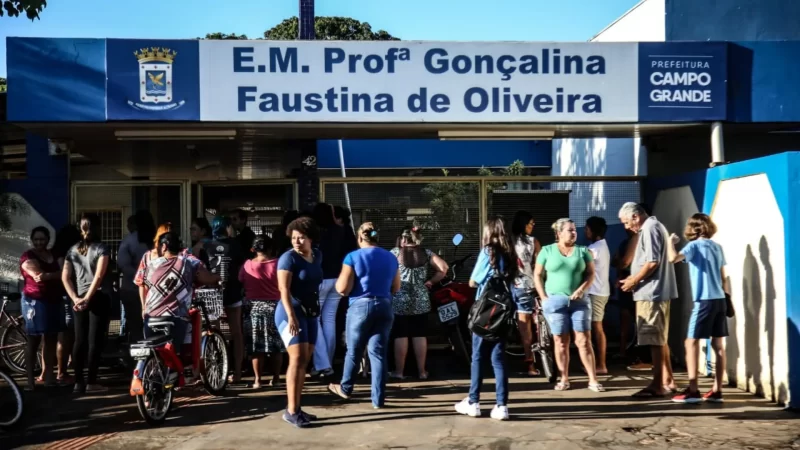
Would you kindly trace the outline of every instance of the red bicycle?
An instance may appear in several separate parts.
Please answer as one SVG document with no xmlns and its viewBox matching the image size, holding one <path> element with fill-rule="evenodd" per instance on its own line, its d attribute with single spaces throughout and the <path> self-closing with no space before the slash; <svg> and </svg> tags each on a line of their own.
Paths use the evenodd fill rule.
<svg viewBox="0 0 800 450">
<path fill-rule="evenodd" d="M 190 313 L 191 343 L 182 347 L 183 359 L 176 354 L 175 347 L 183 343 L 173 343 L 170 334 L 173 323 L 170 317 L 148 319 L 148 327 L 158 334 L 131 345 L 130 354 L 137 364 L 129 393 L 136 398 L 138 410 L 147 423 L 151 425 L 158 425 L 164 422 L 171 408 L 175 390 L 186 385 L 184 370 L 186 364 L 197 368 L 204 387 L 209 394 L 218 395 L 225 390 L 228 382 L 228 357 L 225 340 L 222 333 L 211 323 L 220 317 L 223 311 L 221 290 L 217 289 L 197 289 Z"/>
</svg>

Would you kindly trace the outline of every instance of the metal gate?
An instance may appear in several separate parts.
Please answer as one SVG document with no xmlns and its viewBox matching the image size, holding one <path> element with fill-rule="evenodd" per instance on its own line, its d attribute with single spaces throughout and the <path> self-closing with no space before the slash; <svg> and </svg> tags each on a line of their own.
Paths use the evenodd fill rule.
<svg viewBox="0 0 800 450">
<path fill-rule="evenodd" d="M 347 181 L 354 226 L 369 221 L 374 222 L 381 234 L 380 246 L 391 249 L 404 227 L 417 226 L 423 230 L 424 246 L 452 261 L 455 251 L 450 241 L 456 232 L 465 236 L 456 256 L 463 257 L 469 253 L 476 254 L 480 249 L 482 223 L 490 216 L 500 215 L 511 221 L 516 211 L 525 210 L 532 214 L 537 224 L 535 235 L 544 245 L 554 241 L 550 225 L 558 218 L 571 217 L 580 228 L 590 216 L 601 216 L 613 224 L 621 205 L 628 201 L 641 202 L 641 177 L 471 177 L 445 176 L 439 177 L 324 178 L 320 180 L 320 199 L 326 203 L 345 206 L 346 202 L 344 185 Z M 459 276 L 467 277 L 472 267 L 471 262 Z"/>
</svg>

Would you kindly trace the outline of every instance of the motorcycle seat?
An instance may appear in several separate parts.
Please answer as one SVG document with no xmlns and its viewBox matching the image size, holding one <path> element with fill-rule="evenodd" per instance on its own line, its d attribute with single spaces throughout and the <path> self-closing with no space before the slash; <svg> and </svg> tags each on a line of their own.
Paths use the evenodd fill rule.
<svg viewBox="0 0 800 450">
<path fill-rule="evenodd" d="M 170 335 L 159 334 L 139 341 L 130 345 L 131 348 L 154 348 L 159 347 L 165 345 L 173 340 Z"/>
</svg>

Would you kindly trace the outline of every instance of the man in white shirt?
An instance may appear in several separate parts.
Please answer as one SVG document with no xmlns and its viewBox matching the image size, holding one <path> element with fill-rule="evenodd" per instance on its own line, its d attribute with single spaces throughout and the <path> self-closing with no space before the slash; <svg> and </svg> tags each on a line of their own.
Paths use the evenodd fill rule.
<svg viewBox="0 0 800 450">
<path fill-rule="evenodd" d="M 606 221 L 600 217 L 590 217 L 586 222 L 585 235 L 591 243 L 588 248 L 594 258 L 595 271 L 594 280 L 588 291 L 592 308 L 592 331 L 596 344 L 597 351 L 596 366 L 596 373 L 599 375 L 608 373 L 606 362 L 606 354 L 607 342 L 603 327 L 604 311 L 610 295 L 609 269 L 610 265 L 610 253 L 607 243 L 604 238 L 607 230 Z"/>
</svg>

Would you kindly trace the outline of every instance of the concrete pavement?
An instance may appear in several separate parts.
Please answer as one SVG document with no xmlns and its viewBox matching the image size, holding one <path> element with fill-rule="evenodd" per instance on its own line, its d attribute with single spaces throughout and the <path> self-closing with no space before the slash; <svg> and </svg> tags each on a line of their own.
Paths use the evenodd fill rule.
<svg viewBox="0 0 800 450">
<path fill-rule="evenodd" d="M 454 414 L 453 405 L 467 395 L 468 378 L 437 380 L 421 383 L 395 383 L 390 386 L 387 409 L 375 411 L 370 405 L 368 385 L 360 386 L 354 400 L 345 404 L 326 393 L 324 385 L 311 382 L 304 396 L 304 409 L 320 416 L 316 427 L 298 430 L 280 420 L 285 401 L 283 389 L 231 390 L 223 397 L 211 397 L 200 391 L 182 394 L 165 427 L 151 428 L 145 425 L 121 382 L 105 395 L 74 398 L 69 390 L 33 393 L 26 430 L 2 437 L 0 448 L 51 449 L 234 449 L 238 450 L 262 448 L 302 449 L 374 448 L 391 449 L 503 449 L 522 448 L 556 450 L 560 449 L 693 448 L 750 449 L 781 449 L 800 448 L 799 416 L 740 391 L 727 390 L 724 404 L 678 405 L 664 399 L 642 401 L 629 398 L 636 388 L 647 384 L 644 374 L 623 371 L 602 380 L 609 392 L 597 394 L 586 389 L 586 378 L 573 378 L 571 391 L 556 392 L 542 379 L 512 378 L 510 403 L 511 421 L 501 423 L 487 418 L 495 395 L 490 380 L 485 387 L 483 418 L 470 418 Z"/>
</svg>

